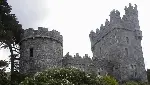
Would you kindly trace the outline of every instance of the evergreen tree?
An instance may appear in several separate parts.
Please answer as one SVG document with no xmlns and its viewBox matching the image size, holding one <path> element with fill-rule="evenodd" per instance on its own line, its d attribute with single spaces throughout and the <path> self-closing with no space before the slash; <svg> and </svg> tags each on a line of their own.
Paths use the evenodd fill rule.
<svg viewBox="0 0 150 85">
<path fill-rule="evenodd" d="M 18 55 L 19 51 L 19 45 L 18 45 L 20 40 L 20 36 L 23 31 L 22 26 L 23 25 L 19 24 L 19 20 L 18 22 L 16 17 L 15 14 L 11 14 L 11 10 L 12 10 L 11 6 L 7 3 L 7 0 L 0 0 L 0 46 L 4 48 L 8 48 L 10 50 L 11 56 L 11 73 L 12 75 L 14 71 L 14 67 L 15 53 L 17 53 Z M 13 76 L 11 76 L 11 81 L 13 81 Z"/>
</svg>

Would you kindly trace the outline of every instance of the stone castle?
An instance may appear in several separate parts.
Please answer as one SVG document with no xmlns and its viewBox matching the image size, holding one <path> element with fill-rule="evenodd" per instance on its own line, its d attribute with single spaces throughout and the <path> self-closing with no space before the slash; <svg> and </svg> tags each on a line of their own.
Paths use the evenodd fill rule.
<svg viewBox="0 0 150 85">
<path fill-rule="evenodd" d="M 100 75 L 106 75 L 108 74 L 113 76 L 120 81 L 124 81 L 131 80 L 131 79 L 143 81 L 147 81 L 146 73 L 141 43 L 142 37 L 142 33 L 140 29 L 138 18 L 138 12 L 136 4 L 134 7 L 130 4 L 129 3 L 129 7 L 125 7 L 125 15 L 123 15 L 122 19 L 120 16 L 120 12 L 117 10 L 113 10 L 110 14 L 110 21 L 106 20 L 105 25 L 101 25 L 100 29 L 96 29 L 96 32 L 92 31 L 91 31 L 89 35 L 91 43 L 91 51 L 93 52 L 93 56 L 91 59 L 86 53 L 85 56 L 81 57 L 78 53 L 73 57 L 67 53 L 63 58 L 63 38 L 57 30 L 48 31 L 48 28 L 39 27 L 37 31 L 32 28 L 26 29 L 22 35 L 21 37 L 22 39 L 20 43 L 20 50 L 21 48 L 20 55 L 20 72 L 25 73 L 34 73 L 40 71 L 42 71 L 48 68 L 61 67 L 75 67 L 87 72 L 94 72 Z"/>
</svg>

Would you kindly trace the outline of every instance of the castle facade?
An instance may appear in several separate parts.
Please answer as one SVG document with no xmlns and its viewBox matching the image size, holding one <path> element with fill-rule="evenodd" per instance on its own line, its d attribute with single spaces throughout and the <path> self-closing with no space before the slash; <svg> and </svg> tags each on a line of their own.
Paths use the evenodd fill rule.
<svg viewBox="0 0 150 85">
<path fill-rule="evenodd" d="M 73 57 L 67 53 L 63 58 L 63 38 L 58 31 L 54 30 L 50 31 L 46 28 L 39 27 L 38 30 L 33 30 L 32 28 L 26 29 L 24 33 L 21 37 L 22 37 L 22 39 L 20 43 L 21 52 L 20 57 L 20 72 L 25 73 L 33 73 L 44 70 L 48 68 L 59 67 L 75 67 L 87 72 L 94 72 L 100 75 L 106 75 L 108 74 L 114 76 L 117 80 L 121 81 L 125 81 L 135 79 L 133 80 L 147 81 L 146 73 L 143 55 L 141 43 L 142 37 L 142 32 L 140 29 L 138 17 L 138 12 L 136 4 L 134 7 L 130 4 L 129 3 L 129 7 L 125 7 L 125 15 L 122 16 L 124 17 L 120 17 L 120 12 L 117 10 L 113 10 L 110 14 L 110 22 L 107 18 L 105 24 L 106 25 L 101 25 L 100 29 L 96 28 L 96 32 L 92 31 L 91 31 L 89 35 L 91 43 L 91 51 L 93 52 L 93 56 L 91 59 L 86 53 L 85 56 L 81 57 L 78 53 Z"/>
</svg>

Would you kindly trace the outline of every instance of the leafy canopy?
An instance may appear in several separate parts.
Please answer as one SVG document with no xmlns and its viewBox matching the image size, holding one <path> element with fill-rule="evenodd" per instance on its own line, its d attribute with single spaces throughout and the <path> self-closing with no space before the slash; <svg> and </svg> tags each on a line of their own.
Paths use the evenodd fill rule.
<svg viewBox="0 0 150 85">
<path fill-rule="evenodd" d="M 72 68 L 53 68 L 55 69 L 50 69 L 45 71 L 36 73 L 32 78 L 27 77 L 20 85 L 118 85 L 118 84 L 115 79 L 114 79 L 110 77 L 98 77 L 98 76 L 91 73 L 87 73 L 82 71 L 78 69 Z M 101 84 L 102 83 L 104 84 Z"/>
</svg>

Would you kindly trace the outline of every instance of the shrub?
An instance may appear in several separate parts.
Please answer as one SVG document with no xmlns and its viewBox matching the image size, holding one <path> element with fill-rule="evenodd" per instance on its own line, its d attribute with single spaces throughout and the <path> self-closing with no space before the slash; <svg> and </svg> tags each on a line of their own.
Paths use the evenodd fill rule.
<svg viewBox="0 0 150 85">
<path fill-rule="evenodd" d="M 129 82 L 126 82 L 122 85 L 139 85 L 138 82 L 132 81 L 127 81 Z"/>
<path fill-rule="evenodd" d="M 96 76 L 92 75 L 93 74 L 88 74 L 84 72 L 79 70 L 80 69 L 70 68 L 53 68 L 55 69 L 50 69 L 45 71 L 36 73 L 32 78 L 27 77 L 20 85 L 96 85 L 93 83 L 96 83 Z"/>
<path fill-rule="evenodd" d="M 110 76 L 104 76 L 102 77 L 101 77 L 98 79 L 99 85 L 119 85 L 117 81 L 115 81 L 117 80 Z"/>
</svg>

